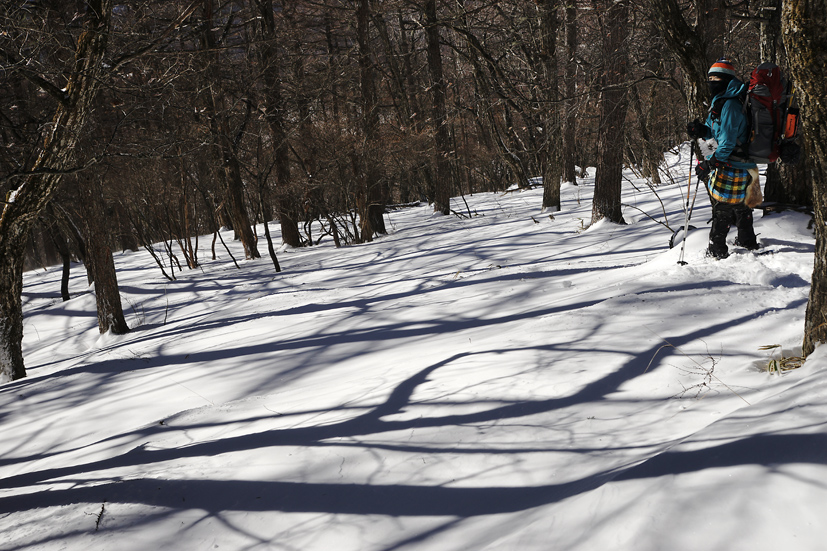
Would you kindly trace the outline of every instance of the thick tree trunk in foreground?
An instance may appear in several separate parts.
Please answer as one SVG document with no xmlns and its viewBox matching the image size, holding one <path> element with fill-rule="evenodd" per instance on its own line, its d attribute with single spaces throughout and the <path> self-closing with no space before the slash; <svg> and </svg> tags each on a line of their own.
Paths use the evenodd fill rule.
<svg viewBox="0 0 827 551">
<path fill-rule="evenodd" d="M 805 331 L 803 344 L 804 354 L 808 356 L 814 349 L 816 344 L 827 342 L 827 225 L 827 142 L 827 104 L 823 100 L 825 86 L 827 82 L 827 0 L 785 0 L 782 17 L 782 30 L 791 72 L 798 86 L 800 102 L 803 114 L 803 129 L 808 154 L 811 158 L 810 173 L 812 178 L 816 241 L 815 259 L 811 290 L 805 318 Z"/>
<path fill-rule="evenodd" d="M 0 236 L 0 256 L 4 259 L 0 263 L 0 317 L 0 364 L 0 383 L 21 378 L 26 376 L 22 354 L 23 320 L 21 294 L 22 290 L 22 279 L 25 239 L 13 239 L 9 236 Z"/>
<path fill-rule="evenodd" d="M 0 218 L 0 381 L 23 378 L 26 374 L 22 353 L 23 322 L 21 294 L 22 289 L 23 253 L 28 233 L 40 213 L 54 194 L 61 180 L 61 172 L 73 167 L 76 162 L 75 148 L 100 86 L 102 61 L 106 48 L 110 26 L 111 0 L 90 0 L 83 16 L 83 31 L 78 40 L 73 65 L 63 97 L 52 119 L 51 130 L 42 143 L 42 150 L 33 168 L 31 175 L 24 179 L 19 187 L 9 195 Z"/>
</svg>

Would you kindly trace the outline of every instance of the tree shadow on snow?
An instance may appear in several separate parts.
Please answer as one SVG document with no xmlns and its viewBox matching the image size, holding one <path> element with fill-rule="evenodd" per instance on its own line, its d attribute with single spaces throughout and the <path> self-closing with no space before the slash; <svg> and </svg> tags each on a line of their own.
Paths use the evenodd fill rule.
<svg viewBox="0 0 827 551">
<path fill-rule="evenodd" d="M 224 511 L 272 511 L 367 515 L 468 517 L 515 512 L 553 503 L 595 489 L 613 479 L 625 480 L 657 477 L 746 464 L 772 466 L 789 462 L 827 464 L 827 434 L 760 434 L 698 450 L 666 452 L 639 465 L 623 465 L 566 483 L 511 487 L 494 486 L 476 487 L 293 482 L 267 480 L 247 481 L 193 479 L 177 480 L 150 478 L 101 480 L 95 473 L 111 469 L 156 465 L 163 462 L 237 452 L 284 446 L 318 447 L 331 445 L 334 440 L 431 427 L 455 427 L 524 418 L 583 403 L 599 401 L 619 389 L 621 385 L 644 373 L 650 359 L 660 348 L 660 343 L 627 361 L 623 366 L 567 396 L 542 400 L 523 400 L 479 411 L 402 420 L 385 419 L 411 406 L 414 392 L 439 369 L 474 354 L 465 352 L 430 366 L 399 383 L 382 404 L 354 418 L 325 425 L 278 429 L 197 443 L 170 449 L 151 449 L 140 447 L 113 457 L 84 464 L 33 471 L 5 478 L 3 489 L 18 489 L 32 492 L 0 498 L 0 515 L 37 508 L 84 503 L 125 503 L 178 509 L 198 509 L 214 514 Z M 453 450 L 411 445 L 406 451 L 431 454 L 457 453 Z M 71 488 L 37 492 L 38 485 L 45 489 L 59 479 L 75 485 Z M 676 347 L 703 338 L 703 334 L 692 334 L 671 340 Z M 520 453 L 525 450 L 479 449 L 469 453 L 502 454 Z M 167 429 L 161 426 L 145 430 L 144 438 Z M 721 331 L 728 323 L 707 328 L 703 333 Z M 359 442 L 354 445 L 370 449 L 372 444 Z"/>
</svg>

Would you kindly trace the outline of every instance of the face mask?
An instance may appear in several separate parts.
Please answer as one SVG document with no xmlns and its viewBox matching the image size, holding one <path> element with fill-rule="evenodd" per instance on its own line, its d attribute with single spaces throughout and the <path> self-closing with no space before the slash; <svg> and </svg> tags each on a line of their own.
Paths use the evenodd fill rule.
<svg viewBox="0 0 827 551">
<path fill-rule="evenodd" d="M 718 95 L 722 93 L 726 90 L 728 83 L 725 81 L 709 81 L 708 83 L 710 92 L 713 97 Z"/>
</svg>

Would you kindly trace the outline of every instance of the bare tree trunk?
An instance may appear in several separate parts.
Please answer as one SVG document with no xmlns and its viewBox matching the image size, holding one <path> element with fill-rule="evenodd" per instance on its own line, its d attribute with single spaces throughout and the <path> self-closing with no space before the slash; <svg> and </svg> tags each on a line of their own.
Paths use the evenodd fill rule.
<svg viewBox="0 0 827 551">
<path fill-rule="evenodd" d="M 291 173 L 289 159 L 289 149 L 286 110 L 283 98 L 280 75 L 281 65 L 278 53 L 279 38 L 277 32 L 273 9 L 272 0 L 254 0 L 259 15 L 261 39 L 257 47 L 264 85 L 264 102 L 267 108 L 265 118 L 272 134 L 277 192 L 276 209 L 281 229 L 282 239 L 285 243 L 293 247 L 300 247 L 302 243 L 299 231 L 297 213 L 290 207 L 286 197 L 291 194 Z"/>
<path fill-rule="evenodd" d="M 563 105 L 565 110 L 564 115 L 563 141 L 562 148 L 563 181 L 576 184 L 576 165 L 575 161 L 576 141 L 576 110 L 577 100 L 575 100 L 577 71 L 576 59 L 577 43 L 577 9 L 574 2 L 567 2 L 565 9 L 565 51 L 566 55 L 564 81 L 566 99 Z"/>
<path fill-rule="evenodd" d="M 50 236 L 61 258 L 62 263 L 61 292 L 61 299 L 65 302 L 71 299 L 69 292 L 69 281 L 71 266 L 71 252 L 66 238 L 61 231 L 56 220 L 52 220 L 50 227 Z"/>
<path fill-rule="evenodd" d="M 759 37 L 761 61 L 767 61 L 778 63 L 778 49 L 781 32 L 781 22 L 782 0 L 760 0 L 759 15 L 763 18 L 760 24 L 760 33 Z"/>
<path fill-rule="evenodd" d="M 544 135 L 540 149 L 539 159 L 543 177 L 543 195 L 542 208 L 559 211 L 561 207 L 561 181 L 563 175 L 561 157 L 561 151 L 563 142 L 560 124 L 560 110 L 558 104 L 559 95 L 558 88 L 557 35 L 559 24 L 557 12 L 558 0 L 542 0 L 537 2 L 540 10 L 541 54 L 543 64 L 546 95 L 546 103 L 542 110 L 544 114 Z"/>
<path fill-rule="evenodd" d="M 765 200 L 796 205 L 812 206 L 814 198 L 812 167 L 815 158 L 809 154 L 809 140 L 799 140 L 798 142 L 802 149 L 801 161 L 794 165 L 789 165 L 778 162 L 768 166 L 768 182 L 765 186 L 771 188 L 764 193 Z M 780 181 L 780 185 L 770 186 L 769 180 L 771 175 L 769 167 L 774 167 L 773 172 L 777 173 Z"/>
<path fill-rule="evenodd" d="M 657 157 L 662 157 L 657 144 L 653 144 L 647 123 L 648 116 L 644 113 L 637 86 L 631 86 L 627 92 L 630 105 L 637 119 L 639 140 L 637 143 L 638 149 L 636 158 L 640 163 L 641 172 L 644 177 L 650 179 L 653 185 L 658 185 L 661 183 L 658 168 L 660 159 Z"/>
<path fill-rule="evenodd" d="M 628 103 L 626 90 L 624 84 L 627 72 L 627 53 L 624 45 L 628 31 L 628 0 L 604 0 L 603 4 L 604 8 L 602 29 L 604 38 L 602 49 L 604 68 L 601 80 L 602 89 L 600 103 L 600 122 L 598 146 L 598 157 L 592 215 L 592 224 L 604 218 L 616 223 L 624 223 L 621 207 L 621 195 L 624 124 Z"/>
<path fill-rule="evenodd" d="M 204 26 L 201 35 L 202 45 L 205 50 L 211 53 L 207 74 L 210 81 L 205 95 L 207 111 L 213 136 L 221 156 L 228 210 L 236 236 L 241 241 L 248 259 L 260 258 L 244 201 L 243 191 L 244 187 L 238 159 L 230 135 L 229 122 L 223 108 L 225 99 L 218 88 L 219 84 L 218 72 L 219 56 L 213 34 L 213 0 L 204 0 L 203 8 Z"/>
<path fill-rule="evenodd" d="M 372 153 L 377 149 L 377 134 L 379 122 L 375 89 L 372 48 L 371 44 L 369 23 L 371 15 L 370 0 L 359 0 L 357 8 L 357 40 L 359 47 L 359 61 L 362 116 L 362 127 L 365 143 L 360 165 L 363 182 L 360 201 L 360 229 L 363 241 L 371 241 L 374 233 L 383 234 L 387 233 L 384 223 L 385 200 L 378 174 L 377 161 Z"/>
<path fill-rule="evenodd" d="M 291 173 L 290 187 L 279 187 L 276 191 L 276 208 L 278 213 L 283 242 L 292 247 L 302 247 L 304 243 L 299 228 L 301 214 L 299 188 L 295 184 Z M 295 99 L 298 116 L 299 137 L 297 141 L 312 144 L 313 127 L 309 102 L 304 92 L 299 91 Z M 300 52 L 301 45 L 293 41 L 291 45 L 292 51 L 288 54 L 295 58 L 290 68 L 297 88 L 301 89 L 304 85 L 304 75 L 303 62 Z M 316 160 L 314 147 L 309 147 L 310 153 L 300 160 L 309 178 L 315 171 Z"/>
<path fill-rule="evenodd" d="M 269 228 L 269 222 L 265 219 L 263 226 L 269 255 L 274 266 L 274 268 L 277 273 L 281 272 L 281 268 L 273 245 L 272 238 Z M 266 183 L 262 181 L 259 187 L 259 197 L 261 209 L 264 212 L 264 196 L 267 188 Z"/>
<path fill-rule="evenodd" d="M 688 121 L 696 118 L 705 119 L 707 110 L 704 101 L 708 97 L 707 84 L 707 71 L 710 65 L 707 56 L 705 43 L 699 33 L 687 23 L 676 0 L 647 0 L 647 5 L 652 16 L 655 27 L 663 38 L 666 46 L 676 58 L 683 71 L 683 90 L 688 110 Z"/>
<path fill-rule="evenodd" d="M 696 21 L 695 28 L 699 34 L 704 44 L 704 52 L 706 52 L 706 69 L 719 58 L 728 56 L 729 44 L 725 41 L 729 35 L 726 31 L 727 15 L 727 5 L 725 0 L 696 0 Z"/>
<path fill-rule="evenodd" d="M 0 263 L 0 382 L 18 379 L 26 376 L 22 353 L 23 319 L 21 298 L 22 288 L 22 279 L 25 239 L 14 239 L 10 236 L 3 235 L 0 239 L 0 254 L 4 260 Z"/>
<path fill-rule="evenodd" d="M 822 100 L 827 81 L 827 0 L 785 0 L 782 17 L 782 30 L 791 72 L 798 86 L 802 111 L 808 115 L 803 120 L 803 130 L 808 153 L 812 160 L 811 165 L 816 241 L 815 260 L 808 306 L 805 317 L 805 332 L 803 342 L 804 355 L 809 355 L 814 349 L 816 344 L 827 342 L 827 104 Z"/>
<path fill-rule="evenodd" d="M 87 269 L 93 270 L 93 275 L 100 334 L 110 331 L 114 334 L 126 334 L 129 329 L 124 317 L 119 291 L 116 272 L 107 228 L 112 227 L 106 222 L 108 218 L 102 196 L 103 192 L 98 177 L 94 175 L 85 175 L 77 180 L 81 191 L 86 230 L 87 260 L 92 260 L 87 265 Z"/>
<path fill-rule="evenodd" d="M 238 239 L 240 239 L 244 248 L 246 259 L 260 258 L 260 254 L 257 249 L 256 238 L 253 232 L 244 200 L 244 188 L 239 163 L 228 137 L 225 133 L 227 126 L 219 125 L 219 140 L 225 177 L 226 190 L 230 215 L 233 220 L 233 228 Z"/>
<path fill-rule="evenodd" d="M 446 96 L 446 85 L 443 72 L 442 57 L 440 47 L 440 36 L 437 15 L 436 0 L 424 0 L 424 7 L 426 34 L 426 43 L 428 66 L 431 79 L 432 113 L 432 124 L 435 137 L 433 197 L 435 213 L 450 214 L 450 199 L 452 190 L 450 165 L 449 161 L 450 147 L 449 127 L 447 123 Z"/>
<path fill-rule="evenodd" d="M 75 148 L 100 86 L 102 61 L 106 50 L 110 27 L 112 0 L 89 0 L 82 19 L 83 31 L 78 40 L 72 68 L 61 100 L 53 117 L 49 133 L 42 142 L 41 150 L 30 175 L 7 198 L 0 219 L 0 381 L 18 379 L 26 376 L 22 353 L 23 321 L 21 295 L 22 289 L 23 253 L 28 233 L 38 216 L 55 192 L 61 180 L 61 172 L 72 168 L 77 161 Z"/>
</svg>

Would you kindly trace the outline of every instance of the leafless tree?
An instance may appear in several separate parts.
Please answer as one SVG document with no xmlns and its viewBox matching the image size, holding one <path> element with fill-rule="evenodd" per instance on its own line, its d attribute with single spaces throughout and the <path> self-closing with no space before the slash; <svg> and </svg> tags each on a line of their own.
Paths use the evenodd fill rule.
<svg viewBox="0 0 827 551">
<path fill-rule="evenodd" d="M 23 319 L 21 298 L 22 286 L 23 254 L 28 233 L 40 213 L 54 194 L 64 174 L 78 170 L 86 159 L 77 154 L 75 147 L 92 109 L 102 80 L 103 63 L 110 31 L 112 2 L 108 0 L 89 0 L 76 33 L 68 33 L 76 39 L 73 55 L 66 59 L 59 75 L 45 73 L 30 64 L 31 57 L 17 58 L 19 52 L 32 57 L 36 48 L 27 49 L 23 43 L 25 36 L 4 34 L 1 48 L 6 73 L 12 72 L 30 81 L 54 100 L 54 113 L 45 131 L 36 157 L 12 183 L 12 188 L 6 195 L 0 220 L 0 322 L 0 378 L 7 380 L 24 377 L 26 373 L 22 353 Z M 4 3 L 3 21 L 19 17 L 31 17 L 32 22 L 41 16 L 24 13 L 25 7 L 10 6 Z M 39 21 L 48 24 L 46 16 Z M 49 78 L 57 77 L 57 83 Z"/>
<path fill-rule="evenodd" d="M 629 6 L 626 0 L 616 1 L 607 0 L 595 3 L 599 12 L 600 26 L 604 37 L 602 49 L 603 68 L 601 81 L 599 138 L 598 147 L 598 157 L 592 215 L 592 224 L 604 218 L 616 223 L 624 223 L 621 208 L 621 191 L 623 158 L 621 145 L 623 138 L 625 121 L 628 103 L 626 85 L 626 79 L 628 59 L 625 44 L 627 39 Z"/>
<path fill-rule="evenodd" d="M 807 115 L 803 124 L 807 150 L 812 159 L 811 165 L 816 241 L 815 262 L 809 299 L 805 319 L 804 352 L 808 356 L 818 343 L 827 342 L 827 106 L 823 100 L 827 76 L 827 3 L 823 0 L 800 1 L 789 0 L 784 3 L 782 19 L 784 40 L 792 74 L 798 86 L 802 108 Z"/>
</svg>

